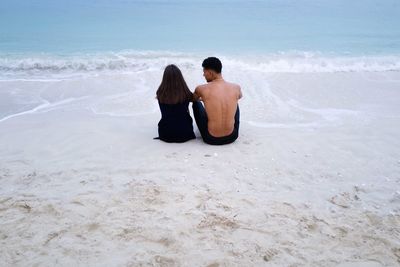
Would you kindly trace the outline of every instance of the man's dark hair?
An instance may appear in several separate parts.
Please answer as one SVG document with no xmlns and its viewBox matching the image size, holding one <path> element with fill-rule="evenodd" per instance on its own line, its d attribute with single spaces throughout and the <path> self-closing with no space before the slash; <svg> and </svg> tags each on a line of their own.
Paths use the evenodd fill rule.
<svg viewBox="0 0 400 267">
<path fill-rule="evenodd" d="M 205 69 L 207 69 L 215 71 L 217 73 L 221 73 L 222 69 L 222 64 L 220 60 L 218 58 L 214 57 L 208 57 L 203 61 L 202 66 Z"/>
</svg>

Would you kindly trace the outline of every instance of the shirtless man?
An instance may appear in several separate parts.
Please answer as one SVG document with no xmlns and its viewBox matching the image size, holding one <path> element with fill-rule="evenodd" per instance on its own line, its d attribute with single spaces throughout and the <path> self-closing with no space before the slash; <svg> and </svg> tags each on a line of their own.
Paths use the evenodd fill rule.
<svg viewBox="0 0 400 267">
<path fill-rule="evenodd" d="M 242 96 L 241 89 L 239 85 L 227 82 L 223 78 L 221 73 L 222 67 L 221 61 L 217 58 L 213 57 L 209 57 L 203 61 L 202 65 L 203 69 L 203 75 L 208 83 L 200 86 L 196 87 L 194 94 L 193 111 L 194 117 L 204 142 L 213 145 L 220 145 L 232 143 L 238 138 L 239 130 L 239 119 L 240 115 L 238 101 Z M 204 101 L 204 105 L 200 101 Z"/>
</svg>

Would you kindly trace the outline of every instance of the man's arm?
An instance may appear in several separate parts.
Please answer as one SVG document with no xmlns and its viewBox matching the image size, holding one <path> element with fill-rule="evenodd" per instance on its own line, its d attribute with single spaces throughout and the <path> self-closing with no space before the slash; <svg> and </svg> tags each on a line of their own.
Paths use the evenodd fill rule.
<svg viewBox="0 0 400 267">
<path fill-rule="evenodd" d="M 201 91 L 201 86 L 197 86 L 193 94 L 193 101 L 199 101 L 203 100 L 201 98 L 202 94 L 201 93 L 202 89 Z"/>
<path fill-rule="evenodd" d="M 239 97 L 237 98 L 241 99 L 243 95 L 242 94 L 241 88 L 242 87 L 238 86 L 239 92 Z"/>
</svg>

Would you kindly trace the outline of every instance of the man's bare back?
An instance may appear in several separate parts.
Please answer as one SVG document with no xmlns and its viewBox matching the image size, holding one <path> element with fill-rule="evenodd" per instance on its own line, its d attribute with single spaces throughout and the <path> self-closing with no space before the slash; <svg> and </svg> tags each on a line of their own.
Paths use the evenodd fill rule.
<svg viewBox="0 0 400 267">
<path fill-rule="evenodd" d="M 239 136 L 240 112 L 238 104 L 238 100 L 242 97 L 241 89 L 239 85 L 227 82 L 222 78 L 222 63 L 217 57 L 208 57 L 202 62 L 203 71 L 203 75 L 208 83 L 196 87 L 193 97 L 193 102 L 192 107 L 195 120 L 204 142 L 211 145 L 223 145 L 233 143 Z M 200 102 L 203 101 L 204 105 Z"/>
<path fill-rule="evenodd" d="M 241 89 L 239 85 L 227 82 L 221 78 L 217 78 L 206 84 L 198 86 L 195 90 L 194 97 L 204 102 L 204 104 L 208 119 L 208 130 L 211 135 L 215 137 L 223 137 L 231 134 L 234 129 L 235 115 L 238 105 L 238 101 L 242 96 Z"/>
</svg>

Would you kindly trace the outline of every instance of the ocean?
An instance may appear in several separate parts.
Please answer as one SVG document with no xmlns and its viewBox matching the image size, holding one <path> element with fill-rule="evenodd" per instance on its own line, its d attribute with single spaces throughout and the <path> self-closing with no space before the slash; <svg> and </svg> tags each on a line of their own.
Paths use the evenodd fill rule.
<svg viewBox="0 0 400 267">
<path fill-rule="evenodd" d="M 154 58 L 205 56 L 209 55 L 224 56 L 265 71 L 317 71 L 398 70 L 400 50 L 400 2 L 396 0 L 317 1 L 313 0 L 228 1 L 166 0 L 151 1 L 123 0 L 67 0 L 2 0 L 0 7 L 0 77 L 16 75 L 48 74 L 49 70 L 59 71 L 112 70 L 129 70 L 148 59 L 154 63 Z"/>
<path fill-rule="evenodd" d="M 360 55 L 379 54 L 398 54 L 400 50 L 400 2 L 396 0 L 359 0 L 351 1 L 303 0 L 299 1 L 287 0 L 252 1 L 211 1 L 181 0 L 164 1 L 110 0 L 57 0 L 2 0 L 0 8 L 0 50 L 4 53 L 64 53 L 133 50 L 160 50 L 194 52 L 203 51 L 221 53 L 244 53 L 248 52 L 271 53 L 294 51 L 304 51 Z"/>
</svg>

